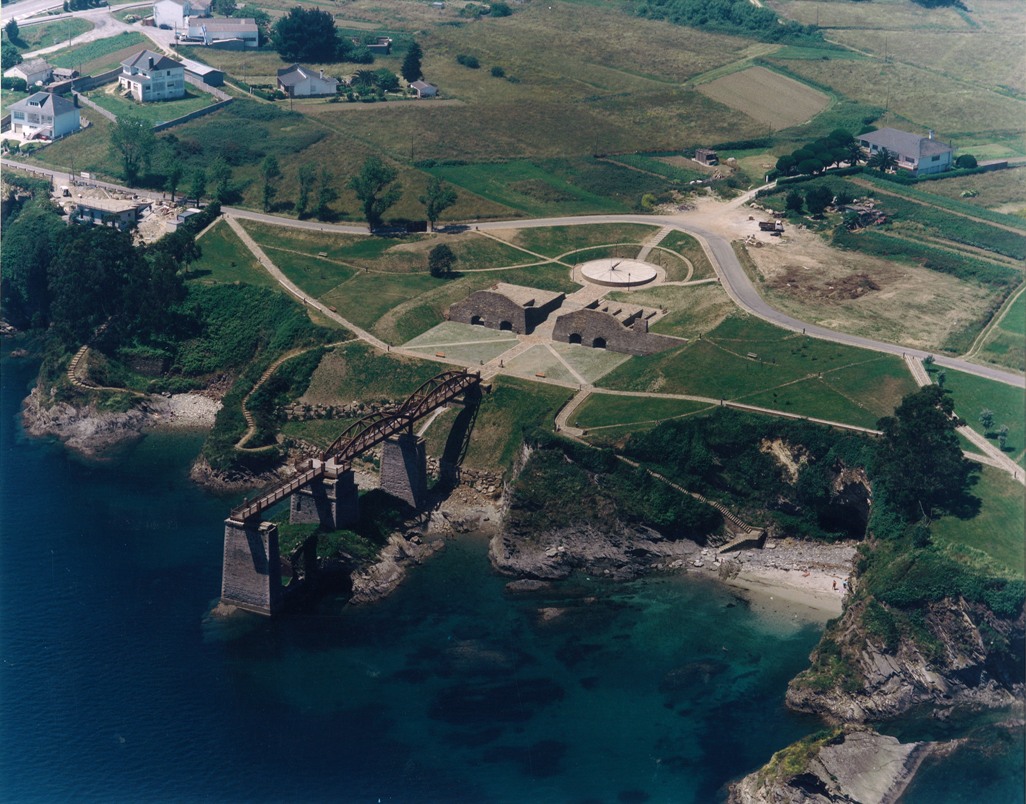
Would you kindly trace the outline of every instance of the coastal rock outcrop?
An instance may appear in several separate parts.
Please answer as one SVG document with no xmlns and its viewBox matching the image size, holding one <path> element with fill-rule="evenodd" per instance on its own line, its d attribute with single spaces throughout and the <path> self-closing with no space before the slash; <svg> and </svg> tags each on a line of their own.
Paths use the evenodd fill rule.
<svg viewBox="0 0 1026 804">
<path fill-rule="evenodd" d="M 866 627 L 866 600 L 855 601 L 824 636 L 812 655 L 812 666 L 790 682 L 786 702 L 792 709 L 819 714 L 837 722 L 861 722 L 894 718 L 919 705 L 927 704 L 940 713 L 958 706 L 989 708 L 1010 704 L 1023 698 L 1024 613 L 1013 620 L 999 618 L 985 606 L 948 598 L 930 604 L 925 608 L 920 634 L 901 637 L 892 647 Z"/>
<path fill-rule="evenodd" d="M 766 766 L 730 786 L 729 804 L 828 804 L 835 803 L 888 804 L 898 800 L 923 760 L 932 753 L 950 748 L 951 744 L 916 742 L 903 744 L 896 739 L 859 726 L 847 726 L 824 735 L 807 738 L 777 752 Z"/>
<path fill-rule="evenodd" d="M 91 457 L 118 443 L 138 437 L 146 430 L 161 427 L 208 428 L 212 426 L 221 402 L 198 394 L 178 394 L 171 396 L 152 395 L 138 398 L 132 408 L 124 411 L 104 411 L 92 403 L 79 406 L 56 400 L 36 386 L 22 404 L 22 418 L 27 434 L 36 437 L 55 437 L 77 453 Z"/>
</svg>

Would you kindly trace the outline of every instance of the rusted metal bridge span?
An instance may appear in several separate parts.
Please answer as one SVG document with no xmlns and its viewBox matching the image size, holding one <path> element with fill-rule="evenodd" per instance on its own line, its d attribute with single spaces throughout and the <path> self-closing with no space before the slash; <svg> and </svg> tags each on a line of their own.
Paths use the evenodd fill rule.
<svg viewBox="0 0 1026 804">
<path fill-rule="evenodd" d="M 271 488 L 257 499 L 232 509 L 229 519 L 242 523 L 259 516 L 261 512 L 313 482 L 328 475 L 336 475 L 349 469 L 353 459 L 394 435 L 404 431 L 412 434 L 415 422 L 480 383 L 480 372 L 445 371 L 423 384 L 404 403 L 369 414 L 351 425 L 326 449 L 319 460 L 311 460 L 298 475 Z"/>
</svg>

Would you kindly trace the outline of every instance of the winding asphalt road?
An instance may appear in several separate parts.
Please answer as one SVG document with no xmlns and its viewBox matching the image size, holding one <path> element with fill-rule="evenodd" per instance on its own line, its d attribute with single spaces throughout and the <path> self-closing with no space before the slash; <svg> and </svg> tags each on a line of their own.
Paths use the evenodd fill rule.
<svg viewBox="0 0 1026 804">
<path fill-rule="evenodd" d="M 668 226 L 695 236 L 703 246 L 726 292 L 739 307 L 775 325 L 819 339 L 894 355 L 922 359 L 932 355 L 937 366 L 959 371 L 1021 388 L 1026 388 L 1026 378 L 1016 373 L 991 366 L 977 364 L 958 358 L 949 357 L 865 337 L 836 331 L 796 319 L 771 307 L 761 296 L 745 272 L 728 239 L 704 225 L 700 216 L 685 212 L 669 216 L 632 214 L 577 216 L 482 222 L 446 227 L 450 230 L 473 229 L 481 231 L 595 224 L 640 223 L 663 227 Z M 293 228 L 331 233 L 368 234 L 367 226 L 303 221 L 226 206 L 223 211 L 237 219 L 244 219 Z M 53 177 L 54 183 L 68 183 L 72 180 L 68 173 L 23 164 L 4 159 L 0 164 L 29 170 L 39 175 Z M 108 188 L 158 198 L 160 194 L 149 193 L 102 182 L 92 182 Z"/>
</svg>

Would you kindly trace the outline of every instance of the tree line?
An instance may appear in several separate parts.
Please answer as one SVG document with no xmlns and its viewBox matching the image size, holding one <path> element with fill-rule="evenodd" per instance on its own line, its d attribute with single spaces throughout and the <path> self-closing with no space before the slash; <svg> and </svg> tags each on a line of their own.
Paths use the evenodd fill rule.
<svg viewBox="0 0 1026 804">
<path fill-rule="evenodd" d="M 180 191 L 198 204 L 206 197 L 222 205 L 239 200 L 241 195 L 233 180 L 233 168 L 221 154 L 216 154 L 205 168 L 195 168 L 187 176 L 183 161 L 183 144 L 172 134 L 158 140 L 148 122 L 124 115 L 113 126 L 110 137 L 110 155 L 120 165 L 122 178 L 128 185 L 158 188 L 170 194 L 173 202 Z M 382 226 L 384 213 L 402 198 L 402 185 L 396 181 L 399 172 L 376 155 L 366 159 L 358 173 L 344 185 L 353 192 L 360 203 L 362 215 L 373 232 Z M 301 219 L 312 215 L 323 220 L 338 218 L 338 214 L 331 205 L 339 196 L 337 179 L 326 166 L 318 169 L 304 162 L 297 170 L 298 189 L 292 208 Z M 418 198 L 425 208 L 425 216 L 433 230 L 443 212 L 457 202 L 456 191 L 436 177 L 430 177 L 425 193 Z M 267 154 L 259 164 L 262 183 L 262 206 L 265 211 L 275 211 L 283 172 L 276 154 Z"/>
<path fill-rule="evenodd" d="M 119 345 L 160 336 L 175 326 L 176 306 L 185 298 L 184 271 L 200 254 L 194 234 L 221 212 L 215 205 L 152 245 L 134 245 L 131 235 L 112 227 L 67 225 L 49 199 L 47 188 L 38 188 L 34 198 L 6 217 L 0 267 L 4 279 L 0 298 L 5 318 L 18 328 L 48 329 L 61 344 L 69 349 L 90 341 L 100 332 L 105 344 Z"/>
</svg>

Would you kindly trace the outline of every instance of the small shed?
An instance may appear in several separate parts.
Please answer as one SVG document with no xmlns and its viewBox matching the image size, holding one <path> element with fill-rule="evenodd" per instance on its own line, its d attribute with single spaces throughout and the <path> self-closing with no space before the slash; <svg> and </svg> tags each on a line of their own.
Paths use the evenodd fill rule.
<svg viewBox="0 0 1026 804">
<path fill-rule="evenodd" d="M 695 152 L 695 160 L 704 165 L 711 166 L 717 166 L 719 162 L 718 154 L 715 150 L 703 148 L 698 148 Z"/>
<path fill-rule="evenodd" d="M 424 81 L 419 80 L 410 83 L 409 87 L 416 95 L 417 99 L 431 98 L 436 97 L 438 93 L 438 88 L 434 85 Z"/>
</svg>

